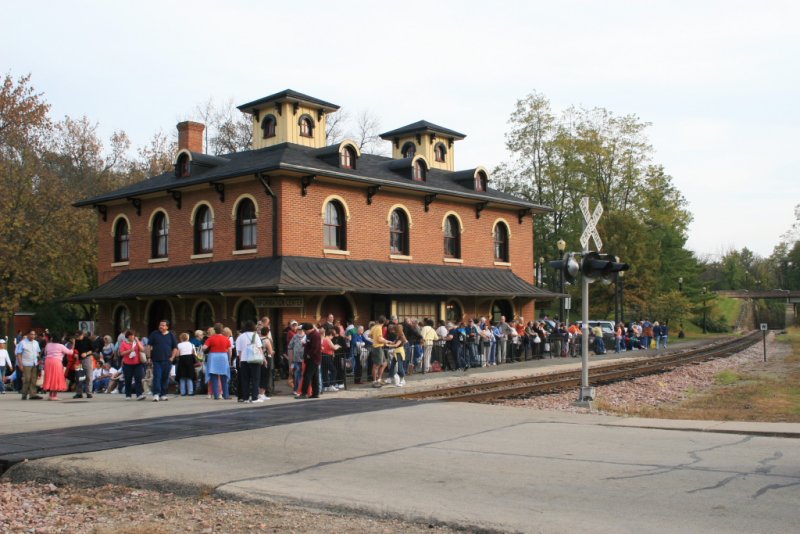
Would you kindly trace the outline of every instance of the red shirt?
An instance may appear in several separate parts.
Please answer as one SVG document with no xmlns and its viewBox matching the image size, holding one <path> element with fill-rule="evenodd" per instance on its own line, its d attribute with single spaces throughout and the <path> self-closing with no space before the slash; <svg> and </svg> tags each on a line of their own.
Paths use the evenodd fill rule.
<svg viewBox="0 0 800 534">
<path fill-rule="evenodd" d="M 123 364 L 134 365 L 141 363 L 140 358 L 140 341 L 136 337 L 133 344 L 126 339 L 120 343 L 120 352 L 124 352 L 130 350 L 132 351 L 124 356 L 123 357 Z"/>
<path fill-rule="evenodd" d="M 230 341 L 228 337 L 221 334 L 215 334 L 206 339 L 205 346 L 209 347 L 209 353 L 227 353 L 231 346 Z"/>
<path fill-rule="evenodd" d="M 333 356 L 335 350 L 331 339 L 326 337 L 322 339 L 321 346 L 321 351 L 323 355 Z"/>
</svg>

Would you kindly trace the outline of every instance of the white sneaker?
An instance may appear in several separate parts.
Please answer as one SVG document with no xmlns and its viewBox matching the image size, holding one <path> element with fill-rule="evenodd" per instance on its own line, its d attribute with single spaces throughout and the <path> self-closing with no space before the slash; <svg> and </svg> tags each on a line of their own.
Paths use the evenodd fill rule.
<svg viewBox="0 0 800 534">
<path fill-rule="evenodd" d="M 258 397 L 259 400 L 270 400 L 268 399 L 270 398 L 263 394 L 260 394 Z"/>
<path fill-rule="evenodd" d="M 384 384 L 392 384 L 393 382 L 392 378 L 388 378 L 384 379 Z"/>
<path fill-rule="evenodd" d="M 405 379 L 401 379 L 400 383 L 398 384 L 401 386 L 405 386 L 406 384 L 406 383 Z"/>
<path fill-rule="evenodd" d="M 127 401 L 130 401 L 131 399 L 131 397 L 125 397 L 126 402 Z"/>
<path fill-rule="evenodd" d="M 115 390 L 110 393 L 111 394 L 119 394 L 119 391 L 117 390 Z"/>
<path fill-rule="evenodd" d="M 245 402 L 252 403 L 263 403 L 264 401 L 263 399 L 259 398 L 257 400 L 253 401 L 247 401 Z"/>
<path fill-rule="evenodd" d="M 345 385 L 343 384 L 338 384 L 336 387 L 340 390 L 344 389 L 345 387 Z"/>
<path fill-rule="evenodd" d="M 159 396 L 154 396 L 153 401 L 154 402 L 159 402 Z"/>
</svg>

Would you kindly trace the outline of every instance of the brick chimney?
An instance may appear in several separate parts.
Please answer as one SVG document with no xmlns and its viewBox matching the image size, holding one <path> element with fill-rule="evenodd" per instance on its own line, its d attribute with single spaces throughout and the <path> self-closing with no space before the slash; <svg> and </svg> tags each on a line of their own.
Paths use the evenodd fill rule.
<svg viewBox="0 0 800 534">
<path fill-rule="evenodd" d="M 192 152 L 203 153 L 203 133 L 205 128 L 204 124 L 190 121 L 185 121 L 177 124 L 178 136 L 178 150 L 186 149 Z"/>
</svg>

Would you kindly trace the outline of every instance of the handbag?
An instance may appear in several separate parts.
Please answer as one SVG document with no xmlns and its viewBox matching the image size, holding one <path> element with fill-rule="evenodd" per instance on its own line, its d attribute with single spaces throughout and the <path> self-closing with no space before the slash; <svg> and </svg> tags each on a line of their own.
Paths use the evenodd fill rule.
<svg viewBox="0 0 800 534">
<path fill-rule="evenodd" d="M 74 369 L 74 378 L 75 382 L 85 382 L 86 380 L 86 371 L 82 368 L 78 369 Z"/>
<path fill-rule="evenodd" d="M 147 357 L 146 352 L 139 350 L 139 359 L 141 364 L 146 364 L 148 360 Z"/>
<path fill-rule="evenodd" d="M 256 334 L 254 331 L 251 341 L 246 350 L 248 358 L 247 359 L 247 363 L 259 364 L 263 365 L 265 360 L 264 356 L 263 349 L 255 344 L 256 340 Z"/>
</svg>

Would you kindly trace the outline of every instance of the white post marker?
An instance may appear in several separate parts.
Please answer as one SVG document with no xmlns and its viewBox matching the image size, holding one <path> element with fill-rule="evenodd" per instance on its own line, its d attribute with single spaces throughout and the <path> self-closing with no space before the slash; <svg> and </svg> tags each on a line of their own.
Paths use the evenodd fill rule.
<svg viewBox="0 0 800 534">
<path fill-rule="evenodd" d="M 768 324 L 766 323 L 761 323 L 760 326 L 760 330 L 762 331 L 763 337 L 763 342 L 764 362 L 766 363 L 767 359 L 766 344 L 766 337 L 768 329 Z"/>
<path fill-rule="evenodd" d="M 579 402 L 593 401 L 595 395 L 594 388 L 589 387 L 588 357 L 589 347 L 589 279 L 583 274 L 581 278 L 582 290 L 582 365 L 581 386 Z M 583 248 L 584 257 L 589 251 L 588 247 L 590 238 L 594 240 L 598 253 L 602 247 L 602 242 L 596 228 L 599 219 L 603 212 L 602 204 L 598 202 L 593 214 L 589 212 L 589 197 L 583 197 L 580 202 L 580 207 L 584 220 L 584 229 L 580 238 L 580 242 Z"/>
</svg>

